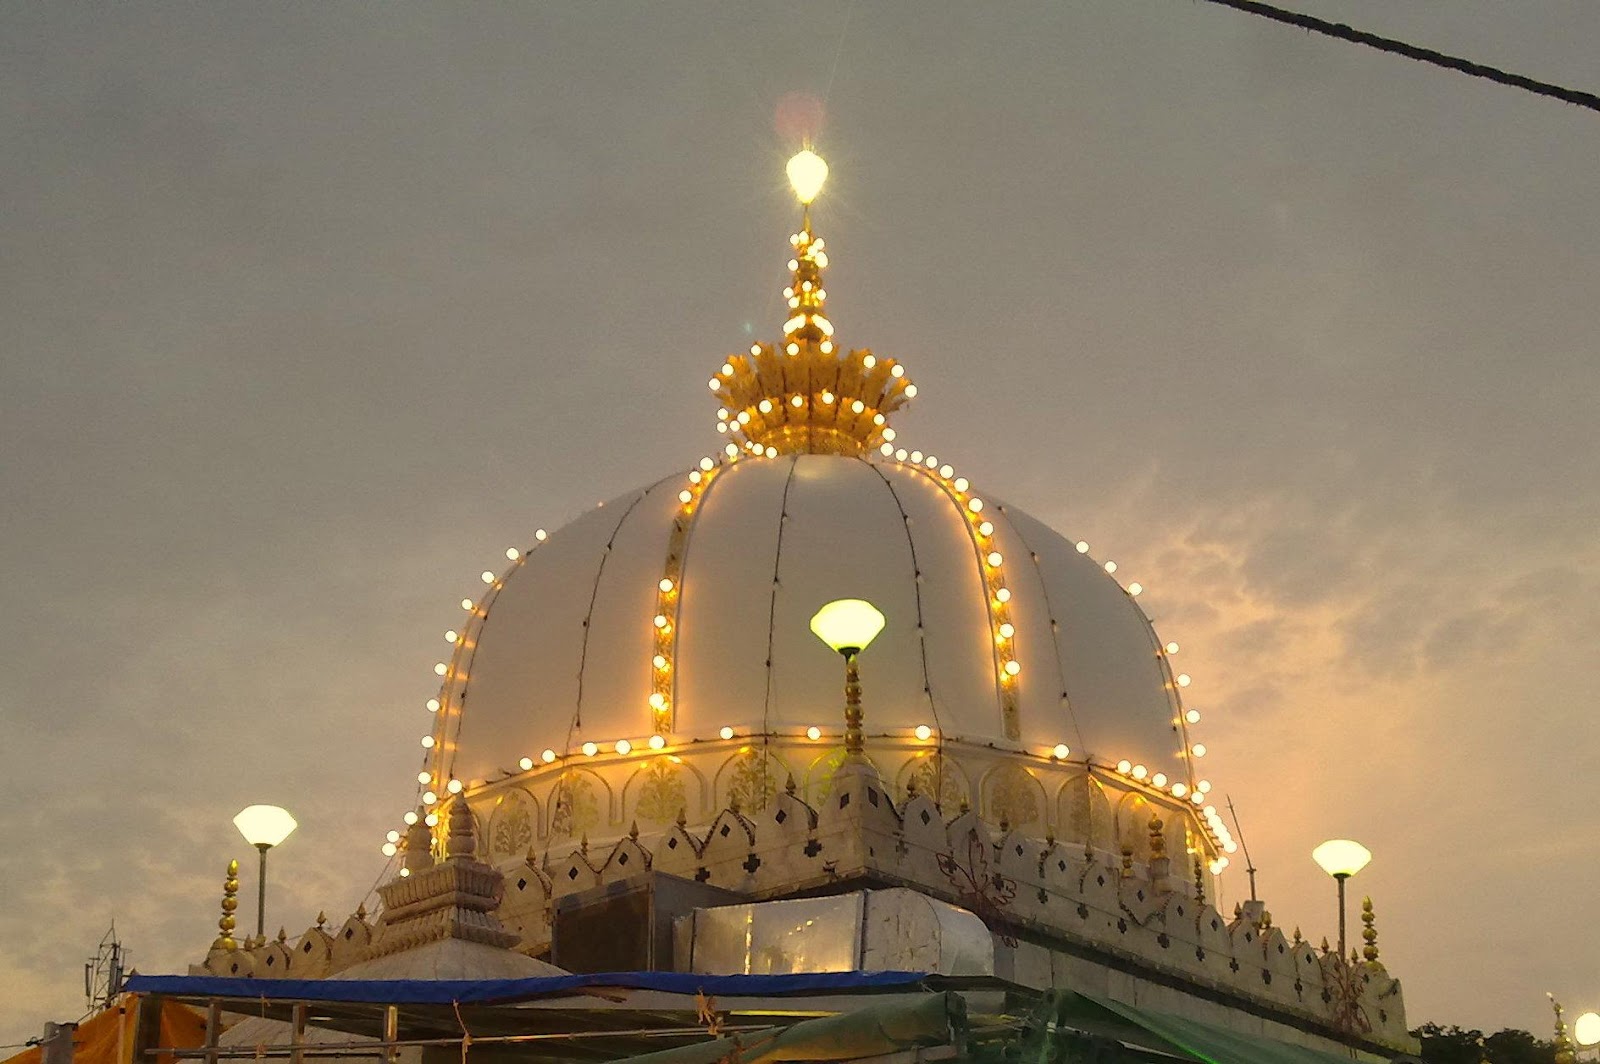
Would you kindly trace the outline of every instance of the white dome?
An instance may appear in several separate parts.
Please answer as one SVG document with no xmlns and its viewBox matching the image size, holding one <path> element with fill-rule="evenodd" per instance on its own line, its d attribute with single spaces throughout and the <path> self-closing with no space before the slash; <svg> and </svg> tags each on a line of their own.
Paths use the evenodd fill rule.
<svg viewBox="0 0 1600 1064">
<path fill-rule="evenodd" d="M 1192 784 L 1179 705 L 1160 642 L 1132 597 L 1091 558 L 1035 518 L 986 498 L 980 515 L 952 482 L 920 466 L 834 455 L 803 454 L 735 461 L 692 483 L 682 473 L 604 504 L 551 535 L 510 569 L 475 611 L 449 667 L 431 760 L 436 779 L 458 778 L 470 785 L 516 775 L 524 757 L 538 766 L 545 749 L 563 755 L 592 741 L 608 752 L 624 739 L 641 752 L 658 730 L 675 746 L 721 733 L 797 735 L 815 725 L 836 744 L 843 729 L 842 663 L 807 628 L 814 611 L 833 598 L 866 598 L 886 615 L 887 627 L 860 657 L 867 754 L 878 734 L 904 735 L 925 724 L 943 738 L 1044 754 L 1065 743 L 1073 758 L 1110 766 L 1125 758 Z M 1017 676 L 1007 679 L 996 634 L 1003 619 L 1013 625 Z M 670 648 L 670 669 L 657 672 L 658 637 Z M 1010 598 L 998 616 L 992 594 L 1003 582 Z M 976 526 L 985 518 L 995 526 L 985 539 Z M 661 692 L 662 716 L 650 703 Z M 692 506 L 679 497 L 693 486 Z M 670 627 L 658 634 L 658 613 Z"/>
</svg>

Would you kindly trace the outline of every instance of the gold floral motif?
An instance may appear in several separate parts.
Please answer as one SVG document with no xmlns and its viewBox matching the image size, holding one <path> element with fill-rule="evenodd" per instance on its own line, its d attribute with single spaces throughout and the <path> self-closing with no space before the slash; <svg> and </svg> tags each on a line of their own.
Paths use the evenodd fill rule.
<svg viewBox="0 0 1600 1064">
<path fill-rule="evenodd" d="M 746 813 L 755 813 L 765 810 L 776 795 L 778 765 L 772 757 L 751 748 L 741 753 L 731 774 L 727 794 L 730 803 Z"/>
<path fill-rule="evenodd" d="M 906 780 L 907 798 L 912 791 L 932 798 L 941 811 L 946 811 L 952 814 L 968 799 L 965 785 L 958 771 L 946 764 L 942 755 L 935 753 L 923 757 L 918 760 Z"/>
<path fill-rule="evenodd" d="M 492 853 L 506 855 L 519 855 L 525 852 L 533 841 L 534 833 L 532 818 L 526 801 L 519 796 L 513 795 L 494 813 L 490 835 L 490 849 Z"/>
<path fill-rule="evenodd" d="M 1065 839 L 1101 850 L 1112 849 L 1113 835 L 1109 802 L 1099 784 L 1086 776 L 1077 776 L 1063 788 L 1060 800 L 1062 825 Z"/>
<path fill-rule="evenodd" d="M 653 823 L 666 823 L 672 820 L 686 804 L 682 770 L 664 757 L 655 759 L 642 773 L 635 813 L 638 818 Z"/>
<path fill-rule="evenodd" d="M 599 810 L 592 782 L 583 773 L 569 773 L 563 777 L 558 785 L 552 821 L 552 835 L 571 837 L 585 833 L 599 822 Z"/>
<path fill-rule="evenodd" d="M 1004 765 L 996 771 L 989 793 L 989 818 L 997 823 L 1004 823 L 1013 828 L 1034 823 L 1040 819 L 1040 813 L 1037 783 L 1025 769 L 1016 765 Z"/>
</svg>

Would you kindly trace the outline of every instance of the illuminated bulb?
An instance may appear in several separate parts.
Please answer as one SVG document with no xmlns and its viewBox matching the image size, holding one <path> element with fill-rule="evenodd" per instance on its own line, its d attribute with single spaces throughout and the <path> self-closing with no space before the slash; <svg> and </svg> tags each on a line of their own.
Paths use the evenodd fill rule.
<svg viewBox="0 0 1600 1064">
<path fill-rule="evenodd" d="M 1152 784 L 1157 787 L 1164 787 L 1167 782 L 1167 776 L 1163 773 L 1157 771 L 1151 779 Z"/>
<path fill-rule="evenodd" d="M 989 565 L 993 567 L 999 567 L 1003 562 L 1003 557 L 999 552 L 995 551 L 988 554 L 986 559 Z"/>
<path fill-rule="evenodd" d="M 766 414 L 771 412 L 773 408 L 772 402 L 768 399 L 762 399 L 758 405 L 758 409 L 761 413 Z"/>
<path fill-rule="evenodd" d="M 582 752 L 585 756 L 592 757 L 596 755 L 598 751 L 598 745 L 591 741 L 584 743 L 581 748 Z"/>
<path fill-rule="evenodd" d="M 768 446 L 765 450 L 765 456 L 769 458 L 773 458 L 777 457 L 777 452 L 776 448 L 772 446 Z"/>
<path fill-rule="evenodd" d="M 414 811 L 408 810 L 404 815 L 403 819 L 407 826 L 411 826 L 417 824 L 418 816 Z"/>
<path fill-rule="evenodd" d="M 541 757 L 545 763 L 553 763 L 557 758 L 556 752 L 552 749 L 547 749 L 542 752 Z"/>
<path fill-rule="evenodd" d="M 807 729 L 806 734 L 808 738 L 813 741 L 819 740 L 822 734 L 820 728 L 812 726 Z"/>
<path fill-rule="evenodd" d="M 1195 724 L 1199 722 L 1201 718 L 1200 711 L 1191 709 L 1185 712 L 1185 720 L 1190 724 Z"/>
<path fill-rule="evenodd" d="M 708 381 L 709 390 L 716 391 L 721 387 L 721 382 L 714 378 L 713 378 Z"/>
<path fill-rule="evenodd" d="M 1204 794 L 1197 790 L 1190 796 L 1191 803 L 1199 807 L 1204 801 Z"/>
<path fill-rule="evenodd" d="M 425 749 L 430 749 L 434 747 L 435 741 L 431 735 L 422 737 L 420 742 L 422 747 Z"/>
<path fill-rule="evenodd" d="M 730 726 L 723 726 L 719 732 L 720 737 L 725 740 L 733 739 L 735 733 L 734 729 Z"/>
<path fill-rule="evenodd" d="M 894 449 L 892 443 L 884 442 L 879 449 L 881 454 L 887 457 L 892 456 Z"/>
<path fill-rule="evenodd" d="M 1013 638 L 1015 630 L 1013 624 L 1006 622 L 1000 625 L 998 631 L 1001 637 L 1005 639 Z"/>
<path fill-rule="evenodd" d="M 1128 585 L 1128 591 L 1130 595 L 1137 596 L 1141 594 L 1143 590 L 1142 584 L 1135 582 Z"/>
<path fill-rule="evenodd" d="M 459 794 L 463 789 L 463 785 L 459 779 L 450 779 L 447 785 L 447 790 L 452 794 Z"/>
<path fill-rule="evenodd" d="M 926 466 L 931 470 L 935 469 L 939 463 L 935 456 L 929 455 L 925 461 Z"/>
<path fill-rule="evenodd" d="M 444 634 L 444 638 L 449 643 L 454 644 L 457 640 L 459 638 L 458 633 L 453 630 L 447 630 Z"/>
<path fill-rule="evenodd" d="M 1208 794 L 1212 788 L 1212 783 L 1208 780 L 1200 780 L 1196 786 L 1198 792 L 1202 794 Z"/>
<path fill-rule="evenodd" d="M 737 457 L 738 453 L 738 448 L 734 443 L 729 443 L 724 447 L 724 452 L 728 457 L 733 458 Z"/>
<path fill-rule="evenodd" d="M 411 873 L 409 868 L 401 867 L 398 874 L 401 878 L 405 878 L 409 877 Z"/>
<path fill-rule="evenodd" d="M 1184 784 L 1180 782 L 1172 785 L 1171 792 L 1175 797 L 1182 799 L 1188 792 L 1188 787 Z"/>
<path fill-rule="evenodd" d="M 896 432 L 891 428 L 886 428 L 883 429 L 882 435 L 885 440 L 892 441 L 896 438 Z"/>
<path fill-rule="evenodd" d="M 383 855 L 387 857 L 394 857 L 398 851 L 397 846 L 392 842 L 385 842 L 381 848 Z"/>
<path fill-rule="evenodd" d="M 786 345 L 786 352 L 792 356 L 798 354 L 799 348 L 799 344 L 791 342 Z"/>
<path fill-rule="evenodd" d="M 417 781 L 420 784 L 425 784 L 431 781 L 431 775 L 428 771 L 418 772 Z"/>
<path fill-rule="evenodd" d="M 791 405 L 797 408 L 804 406 L 804 400 L 802 396 L 797 394 L 791 398 Z"/>
<path fill-rule="evenodd" d="M 1007 587 L 1001 587 L 995 591 L 995 598 L 998 603 L 1008 603 L 1011 597 L 1011 593 Z"/>
<path fill-rule="evenodd" d="M 474 602 L 469 598 L 464 598 L 461 602 L 461 606 L 463 610 L 472 611 L 474 608 Z"/>
<path fill-rule="evenodd" d="M 1206 746 L 1201 743 L 1192 745 L 1191 752 L 1194 757 L 1203 757 L 1206 753 Z"/>
<path fill-rule="evenodd" d="M 1178 643 L 1174 642 L 1168 642 L 1165 646 L 1165 650 L 1168 655 L 1178 653 L 1180 648 Z"/>
<path fill-rule="evenodd" d="M 739 424 L 744 425 L 749 423 L 750 415 L 748 411 L 740 411 L 736 419 Z"/>
<path fill-rule="evenodd" d="M 919 465 L 923 460 L 923 453 L 919 450 L 913 450 L 910 454 L 910 461 Z"/>
<path fill-rule="evenodd" d="M 896 364 L 891 369 L 891 375 L 896 378 L 900 378 L 904 376 L 905 370 L 902 365 Z"/>
<path fill-rule="evenodd" d="M 1223 843 L 1223 848 L 1226 853 L 1233 853 L 1237 851 L 1238 847 L 1236 843 L 1232 839 L 1228 839 Z"/>
<path fill-rule="evenodd" d="M 860 400 L 856 400 L 851 403 L 851 408 L 852 412 L 859 415 L 865 411 L 865 404 Z"/>
<path fill-rule="evenodd" d="M 486 584 L 493 584 L 495 580 L 495 574 L 489 571 L 483 571 L 480 575 L 480 579 Z"/>
<path fill-rule="evenodd" d="M 1070 748 L 1065 744 L 1057 744 L 1053 750 L 1053 756 L 1059 760 L 1067 758 L 1070 753 Z"/>
<path fill-rule="evenodd" d="M 1176 680 L 1178 686 L 1187 688 L 1192 682 L 1191 677 L 1187 674 L 1179 674 Z"/>
<path fill-rule="evenodd" d="M 803 204 L 809 205 L 816 198 L 827 178 L 829 169 L 827 163 L 813 151 L 808 148 L 791 157 L 786 164 L 785 170 L 797 198 Z"/>
<path fill-rule="evenodd" d="M 444 676 L 448 670 L 447 664 L 440 662 L 435 664 L 433 672 L 440 676 Z"/>
<path fill-rule="evenodd" d="M 819 346 L 822 354 L 827 355 L 831 355 L 835 350 L 835 344 L 830 340 L 824 340 Z"/>
<path fill-rule="evenodd" d="M 704 478 L 702 473 L 698 470 L 694 470 L 689 473 L 688 479 L 691 484 L 696 485 L 700 484 Z"/>
<path fill-rule="evenodd" d="M 534 765 L 533 759 L 525 756 L 519 760 L 519 768 L 524 771 L 527 771 L 532 769 Z"/>
<path fill-rule="evenodd" d="M 907 398 L 914 398 L 917 393 L 917 387 L 913 384 L 907 384 L 904 389 L 904 393 Z"/>
<path fill-rule="evenodd" d="M 665 615 L 657 614 L 653 621 L 655 627 L 659 629 L 663 629 L 668 625 L 668 620 Z"/>
<path fill-rule="evenodd" d="M 631 741 L 624 739 L 620 739 L 615 745 L 615 751 L 620 755 L 626 755 L 630 753 L 632 749 Z"/>
<path fill-rule="evenodd" d="M 916 726 L 914 733 L 917 739 L 924 741 L 928 740 L 932 734 L 932 730 L 928 725 L 925 724 Z"/>
<path fill-rule="evenodd" d="M 648 700 L 652 709 L 659 711 L 664 709 L 666 705 L 666 699 L 664 694 L 660 692 L 655 692 L 650 695 Z"/>
<path fill-rule="evenodd" d="M 948 464 L 944 464 L 938 471 L 941 477 L 948 479 L 953 475 L 953 467 Z"/>
<path fill-rule="evenodd" d="M 438 799 L 436 793 L 431 790 L 423 792 L 422 800 L 425 805 L 432 805 L 436 803 Z"/>
<path fill-rule="evenodd" d="M 865 355 L 862 361 L 863 368 L 870 370 L 875 367 L 877 361 L 874 355 L 870 354 Z"/>
<path fill-rule="evenodd" d="M 429 712 L 436 712 L 440 709 L 441 704 L 437 698 L 427 700 L 426 707 Z"/>
<path fill-rule="evenodd" d="M 978 498 L 972 498 L 968 503 L 968 508 L 971 512 L 976 513 L 980 512 L 983 508 L 983 501 Z"/>
<path fill-rule="evenodd" d="M 885 415 L 881 413 L 874 414 L 873 421 L 874 425 L 881 427 L 886 423 L 886 419 Z"/>
<path fill-rule="evenodd" d="M 896 449 L 895 456 L 896 460 L 903 462 L 907 460 L 908 454 L 904 448 Z"/>
<path fill-rule="evenodd" d="M 423 822 L 429 827 L 436 827 L 438 823 L 438 816 L 434 813 L 428 813 Z"/>
<path fill-rule="evenodd" d="M 1130 772 L 1132 766 L 1130 761 L 1126 759 L 1119 761 L 1116 767 L 1119 773 L 1126 774 Z"/>
<path fill-rule="evenodd" d="M 1217 817 L 1217 811 L 1214 805 L 1206 805 L 1203 810 L 1203 814 L 1208 820 Z"/>
<path fill-rule="evenodd" d="M 1141 780 L 1145 778 L 1147 774 L 1147 769 L 1142 765 L 1135 765 L 1131 774 L 1136 778 Z"/>
<path fill-rule="evenodd" d="M 953 486 L 958 493 L 963 493 L 967 491 L 971 483 L 965 477 L 958 477 L 953 481 Z"/>
<path fill-rule="evenodd" d="M 716 465 L 710 457 L 703 457 L 699 463 L 700 470 L 709 472 Z"/>
<path fill-rule="evenodd" d="M 1005 663 L 1004 668 L 1005 673 L 1009 676 L 1015 676 L 1019 674 L 1021 670 L 1020 663 L 1015 660 L 1010 660 Z"/>
<path fill-rule="evenodd" d="M 1089 544 L 1085 541 L 1078 541 L 1076 544 L 1076 550 L 1080 553 L 1087 553 L 1090 549 Z"/>
<path fill-rule="evenodd" d="M 728 424 L 719 422 L 716 427 L 718 432 L 725 434 L 728 430 Z"/>
<path fill-rule="evenodd" d="M 514 547 L 512 548 L 507 548 L 506 552 L 506 557 L 510 560 L 515 560 L 519 558 L 522 553 Z"/>
<path fill-rule="evenodd" d="M 663 578 L 658 584 L 659 590 L 664 593 L 670 593 L 673 589 L 675 585 L 670 578 Z"/>
<path fill-rule="evenodd" d="M 1104 565 L 1104 571 L 1111 575 L 1117 571 L 1117 564 L 1113 561 L 1107 561 Z"/>
<path fill-rule="evenodd" d="M 663 736 L 657 734 L 650 737 L 648 744 L 652 750 L 659 750 L 665 747 L 666 741 Z"/>
<path fill-rule="evenodd" d="M 986 538 L 993 534 L 994 530 L 994 526 L 990 521 L 984 520 L 978 526 L 978 531 L 981 536 Z"/>
<path fill-rule="evenodd" d="M 652 662 L 653 666 L 659 670 L 666 670 L 669 664 L 667 660 L 664 656 L 658 654 L 653 657 Z"/>
</svg>

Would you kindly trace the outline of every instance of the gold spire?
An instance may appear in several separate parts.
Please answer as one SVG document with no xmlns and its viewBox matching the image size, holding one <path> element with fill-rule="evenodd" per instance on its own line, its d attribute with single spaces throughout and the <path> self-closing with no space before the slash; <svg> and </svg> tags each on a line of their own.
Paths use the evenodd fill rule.
<svg viewBox="0 0 1600 1064">
<path fill-rule="evenodd" d="M 826 293 L 821 276 L 829 263 L 824 241 L 812 233 L 809 210 L 827 175 L 827 164 L 808 148 L 790 159 L 787 170 L 803 211 L 801 231 L 791 236 L 790 285 L 782 291 L 789 311 L 780 344 L 755 343 L 746 354 L 730 356 L 708 384 L 720 403 L 718 429 L 745 451 L 765 455 L 812 453 L 859 455 L 895 439 L 886 417 L 916 395 L 916 389 L 894 359 L 880 359 L 864 348 L 840 355 L 833 338 L 835 329 L 825 313 Z"/>
<path fill-rule="evenodd" d="M 1375 915 L 1372 900 L 1369 895 L 1363 898 L 1361 919 L 1364 926 L 1362 934 L 1365 944 L 1362 950 L 1362 955 L 1366 962 L 1373 964 L 1377 963 L 1379 955 L 1377 944 L 1377 933 L 1375 929 Z"/>
<path fill-rule="evenodd" d="M 223 888 L 223 897 L 221 903 L 221 916 L 218 922 L 220 933 L 211 945 L 213 949 L 233 950 L 237 948 L 237 943 L 231 935 L 236 925 L 234 914 L 237 908 L 238 876 L 238 860 L 231 860 L 228 866 Z"/>
</svg>

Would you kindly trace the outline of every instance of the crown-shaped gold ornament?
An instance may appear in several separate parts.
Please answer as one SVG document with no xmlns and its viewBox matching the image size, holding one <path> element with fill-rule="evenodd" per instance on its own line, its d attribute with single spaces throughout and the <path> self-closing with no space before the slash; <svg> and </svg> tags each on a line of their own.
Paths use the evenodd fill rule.
<svg viewBox="0 0 1600 1064">
<path fill-rule="evenodd" d="M 824 312 L 826 295 L 821 276 L 829 263 L 824 241 L 813 234 L 809 210 L 828 173 L 827 163 L 808 148 L 791 158 L 785 168 L 803 209 L 802 229 L 792 236 L 791 284 L 782 292 L 790 311 L 780 344 L 755 343 L 747 354 L 731 355 L 708 385 L 720 402 L 718 431 L 729 435 L 742 450 L 767 456 L 801 453 L 859 455 L 888 444 L 896 437 L 887 417 L 917 394 L 901 364 L 862 348 L 842 355 L 834 340 L 834 327 Z"/>
</svg>

